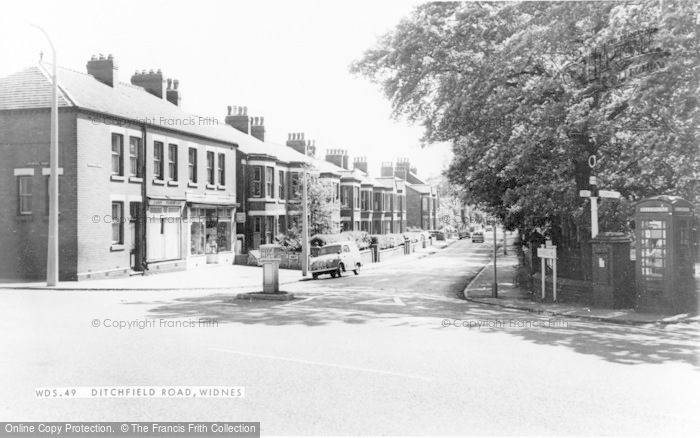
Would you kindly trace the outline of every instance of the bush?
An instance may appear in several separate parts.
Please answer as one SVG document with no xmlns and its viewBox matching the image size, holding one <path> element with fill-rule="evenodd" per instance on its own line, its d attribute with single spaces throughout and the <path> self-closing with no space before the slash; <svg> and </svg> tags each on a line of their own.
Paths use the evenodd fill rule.
<svg viewBox="0 0 700 438">
<path fill-rule="evenodd" d="M 301 251 L 301 239 L 299 235 L 290 229 L 287 234 L 282 234 L 276 235 L 274 239 L 276 243 L 282 246 L 286 251 L 295 252 Z"/>
<path fill-rule="evenodd" d="M 399 233 L 391 234 L 374 235 L 370 236 L 372 243 L 378 245 L 379 249 L 385 249 L 397 247 L 403 245 L 405 241 L 404 235 Z"/>
</svg>

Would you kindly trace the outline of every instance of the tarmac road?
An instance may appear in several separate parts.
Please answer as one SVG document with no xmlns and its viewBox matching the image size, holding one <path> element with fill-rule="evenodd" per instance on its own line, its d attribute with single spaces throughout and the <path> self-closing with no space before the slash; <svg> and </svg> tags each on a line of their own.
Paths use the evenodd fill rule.
<svg viewBox="0 0 700 438">
<path fill-rule="evenodd" d="M 235 293 L 196 291 L 40 291 L 0 290 L 0 417 L 7 421 L 260 421 L 264 435 L 341 435 L 414 434 L 428 435 L 543 434 L 568 435 L 696 435 L 700 432 L 700 382 L 697 335 L 654 327 L 633 327 L 573 320 L 549 320 L 538 315 L 461 301 L 458 294 L 488 259 L 490 246 L 464 240 L 425 258 L 330 280 L 306 281 L 284 287 L 300 297 L 290 303 L 234 300 Z M 92 386 L 245 386 L 245 398 L 35 398 L 35 388 Z M 116 321 L 152 321 L 155 326 L 129 329 L 108 326 Z M 171 327 L 177 322 L 195 321 L 195 327 Z M 218 322 L 217 326 L 196 324 L 211 319 Z"/>
</svg>

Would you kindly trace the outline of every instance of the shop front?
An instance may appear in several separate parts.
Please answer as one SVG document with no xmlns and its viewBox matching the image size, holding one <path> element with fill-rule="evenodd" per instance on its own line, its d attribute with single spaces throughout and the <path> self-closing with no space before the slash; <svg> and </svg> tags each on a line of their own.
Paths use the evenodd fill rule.
<svg viewBox="0 0 700 438">
<path fill-rule="evenodd" d="M 233 263 L 233 253 L 232 249 L 233 237 L 233 231 L 232 220 L 235 215 L 235 207 L 192 203 L 188 205 L 189 241 L 189 255 L 191 259 L 195 259 L 195 265 L 206 264 Z"/>
</svg>

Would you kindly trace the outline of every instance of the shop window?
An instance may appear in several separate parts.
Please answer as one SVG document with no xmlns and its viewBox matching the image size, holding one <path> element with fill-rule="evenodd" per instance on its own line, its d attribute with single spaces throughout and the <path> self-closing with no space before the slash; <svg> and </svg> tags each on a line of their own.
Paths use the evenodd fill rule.
<svg viewBox="0 0 700 438">
<path fill-rule="evenodd" d="M 123 135 L 112 133 L 112 174 L 115 175 L 123 176 Z"/>
<path fill-rule="evenodd" d="M 153 170 L 154 174 L 154 179 L 159 180 L 164 180 L 163 153 L 163 143 L 155 141 L 154 144 L 154 163 L 153 161 L 154 166 Z"/>
<path fill-rule="evenodd" d="M 111 219 L 112 223 L 112 244 L 123 244 L 124 240 L 123 208 L 123 202 L 112 202 L 112 215 Z"/>
<path fill-rule="evenodd" d="M 201 215 L 200 209 L 193 208 L 191 209 L 190 220 L 191 221 L 190 230 L 191 243 L 190 250 L 191 255 L 204 255 L 205 239 L 205 219 Z"/>
<path fill-rule="evenodd" d="M 19 176 L 17 182 L 18 180 L 18 213 L 21 215 L 32 215 L 32 176 Z"/>
<path fill-rule="evenodd" d="M 130 176 L 135 177 L 142 177 L 141 164 L 142 166 L 142 147 L 141 138 L 135 137 L 129 137 L 129 146 Z"/>
<path fill-rule="evenodd" d="M 228 208 L 219 208 L 218 211 L 217 237 L 218 251 L 231 251 L 231 242 L 232 232 L 231 234 L 232 209 Z"/>
</svg>

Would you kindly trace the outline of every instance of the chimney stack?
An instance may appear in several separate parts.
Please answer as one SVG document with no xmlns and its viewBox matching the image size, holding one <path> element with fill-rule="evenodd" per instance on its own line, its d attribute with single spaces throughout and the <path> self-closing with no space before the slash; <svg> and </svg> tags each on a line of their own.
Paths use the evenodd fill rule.
<svg viewBox="0 0 700 438">
<path fill-rule="evenodd" d="M 255 117 L 251 118 L 251 122 L 250 127 L 251 131 L 250 134 L 261 141 L 265 141 L 265 134 L 264 117 Z"/>
<path fill-rule="evenodd" d="M 349 157 L 346 150 L 342 149 L 331 149 L 327 150 L 326 157 L 326 161 L 344 169 L 349 170 Z"/>
<path fill-rule="evenodd" d="M 173 104 L 179 107 L 181 106 L 181 93 L 179 89 L 179 80 L 175 79 L 176 80 L 167 79 L 167 88 L 166 92 L 167 100 Z"/>
<path fill-rule="evenodd" d="M 148 92 L 161 99 L 166 99 L 166 83 L 162 71 L 159 69 L 155 72 L 151 69 L 147 74 L 145 69 L 140 73 L 137 71 L 131 78 L 131 84 L 142 87 Z"/>
<path fill-rule="evenodd" d="M 354 169 L 358 169 L 362 171 L 367 174 L 368 174 L 368 167 L 367 158 L 365 157 L 355 157 L 354 160 L 353 167 Z"/>
<path fill-rule="evenodd" d="M 228 114 L 225 119 L 225 123 L 246 134 L 250 134 L 250 118 L 247 114 L 247 106 L 228 106 Z"/>
<path fill-rule="evenodd" d="M 410 172 L 410 162 L 408 158 L 397 158 L 397 164 L 396 162 L 395 172 L 394 176 L 395 176 L 404 180 L 407 180 L 408 173 Z"/>
<path fill-rule="evenodd" d="M 381 177 L 393 177 L 394 175 L 394 169 L 393 162 L 382 162 L 381 167 Z"/>
<path fill-rule="evenodd" d="M 417 167 L 413 166 L 414 167 L 410 167 L 410 172 L 415 175 L 417 175 Z"/>
<path fill-rule="evenodd" d="M 106 58 L 101 53 L 98 58 L 93 55 L 87 64 L 87 72 L 99 81 L 111 87 L 115 87 L 118 82 L 118 67 L 111 54 Z"/>
<path fill-rule="evenodd" d="M 298 152 L 311 157 L 315 159 L 315 154 L 316 150 L 315 141 L 305 141 L 305 133 L 289 133 L 287 141 L 285 145 L 292 148 Z"/>
</svg>

